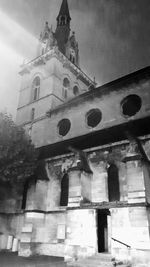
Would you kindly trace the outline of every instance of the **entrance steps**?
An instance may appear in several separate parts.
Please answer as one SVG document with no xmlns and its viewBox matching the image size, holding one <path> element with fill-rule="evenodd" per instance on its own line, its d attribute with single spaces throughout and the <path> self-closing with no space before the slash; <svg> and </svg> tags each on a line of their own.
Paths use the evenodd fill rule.
<svg viewBox="0 0 150 267">
<path fill-rule="evenodd" d="M 129 265 L 116 262 L 114 261 L 116 260 L 112 260 L 112 258 L 111 254 L 107 253 L 100 253 L 93 256 L 82 259 L 80 259 L 76 261 L 72 262 L 68 262 L 67 265 L 71 267 L 110 267 L 117 266 L 124 267 L 128 267 Z"/>
</svg>

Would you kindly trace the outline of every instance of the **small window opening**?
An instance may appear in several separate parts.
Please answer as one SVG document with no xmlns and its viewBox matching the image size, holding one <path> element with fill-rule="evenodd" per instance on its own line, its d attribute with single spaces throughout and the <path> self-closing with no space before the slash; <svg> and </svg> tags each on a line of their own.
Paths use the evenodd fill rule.
<svg viewBox="0 0 150 267">
<path fill-rule="evenodd" d="M 31 113 L 31 121 L 33 121 L 35 117 L 35 108 L 32 108 Z"/>
<path fill-rule="evenodd" d="M 63 88 L 62 89 L 62 94 L 63 98 L 67 99 L 67 89 Z"/>
<path fill-rule="evenodd" d="M 37 100 L 38 98 L 38 88 L 35 88 L 34 91 L 34 99 L 32 100 Z"/>
<path fill-rule="evenodd" d="M 36 77 L 35 78 L 33 81 L 32 85 L 33 99 L 32 98 L 33 101 L 38 100 L 39 96 L 40 88 L 40 79 L 38 76 Z"/>
</svg>

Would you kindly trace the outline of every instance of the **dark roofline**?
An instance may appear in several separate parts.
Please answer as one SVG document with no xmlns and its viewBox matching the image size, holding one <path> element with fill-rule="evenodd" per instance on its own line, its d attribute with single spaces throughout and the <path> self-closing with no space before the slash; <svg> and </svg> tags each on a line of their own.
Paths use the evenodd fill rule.
<svg viewBox="0 0 150 267">
<path fill-rule="evenodd" d="M 148 78 L 150 78 L 150 66 L 148 66 L 146 67 L 136 71 L 117 79 L 107 83 L 103 85 L 86 92 L 80 95 L 61 105 L 50 111 L 51 114 L 58 112 L 60 111 L 58 110 L 62 110 L 69 107 L 69 106 L 73 106 L 78 104 L 84 100 L 87 99 L 91 99 L 96 97 L 97 96 L 101 96 L 107 94 L 111 91 L 117 91 L 121 89 L 122 87 L 131 85 L 131 84 L 135 82 L 137 83 L 141 80 Z"/>
</svg>

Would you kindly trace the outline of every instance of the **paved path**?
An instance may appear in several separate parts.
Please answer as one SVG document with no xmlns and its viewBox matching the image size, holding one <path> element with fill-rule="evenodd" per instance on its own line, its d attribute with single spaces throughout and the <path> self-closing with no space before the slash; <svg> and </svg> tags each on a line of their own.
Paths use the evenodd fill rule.
<svg viewBox="0 0 150 267">
<path fill-rule="evenodd" d="M 34 256 L 27 258 L 22 257 L 18 257 L 16 253 L 2 252 L 0 252 L 0 267 L 66 267 L 66 263 L 64 263 L 63 258 L 54 257 L 42 256 Z"/>
</svg>

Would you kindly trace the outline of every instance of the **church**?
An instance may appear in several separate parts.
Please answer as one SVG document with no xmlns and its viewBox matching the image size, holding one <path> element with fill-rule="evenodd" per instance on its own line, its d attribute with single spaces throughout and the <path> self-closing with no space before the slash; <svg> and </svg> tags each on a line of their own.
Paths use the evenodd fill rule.
<svg viewBox="0 0 150 267">
<path fill-rule="evenodd" d="M 71 18 L 67 0 L 63 0 L 58 15 L 56 19 L 57 23 L 55 32 L 47 21 L 40 35 L 39 44 L 37 48 L 37 57 L 31 61 L 21 66 L 20 75 L 22 80 L 21 84 L 16 123 L 23 126 L 40 153 L 40 159 L 45 163 L 45 179 L 37 179 L 36 183 L 28 183 L 25 187 L 24 197 L 17 199 L 8 215 L 0 215 L 0 221 L 6 223 L 0 237 L 0 250 L 6 242 L 7 249 L 17 250 L 20 256 L 41 255 L 57 256 L 62 257 L 70 264 L 75 263 L 83 266 L 81 262 L 87 258 L 89 267 L 98 261 L 104 266 L 116 266 L 118 261 L 121 265 L 132 263 L 132 266 L 150 267 L 150 89 L 150 66 L 98 87 L 95 81 L 86 75 L 80 67 L 80 57 L 79 48 L 75 33 L 70 30 Z"/>
</svg>

